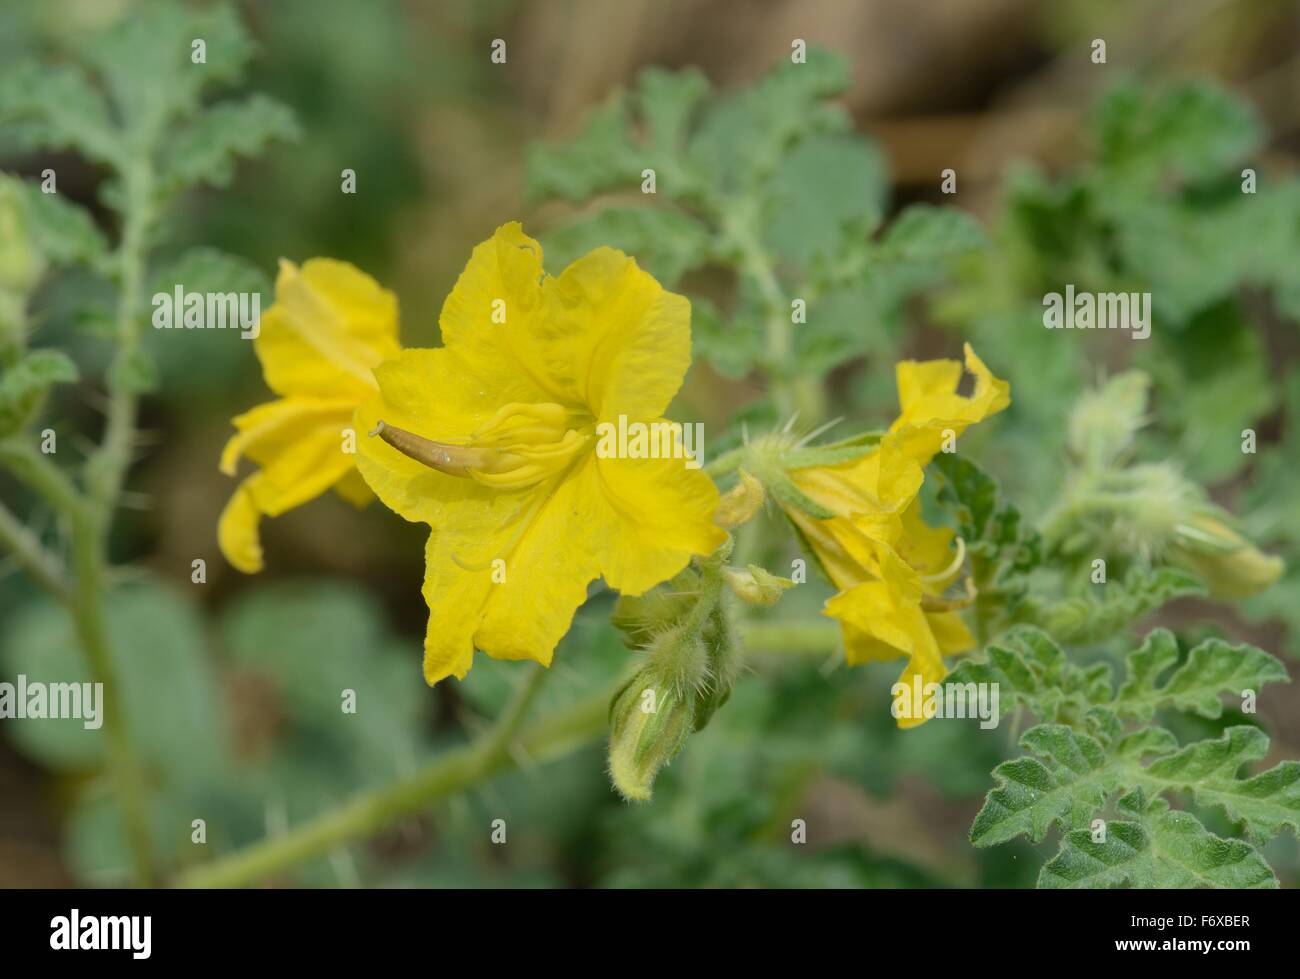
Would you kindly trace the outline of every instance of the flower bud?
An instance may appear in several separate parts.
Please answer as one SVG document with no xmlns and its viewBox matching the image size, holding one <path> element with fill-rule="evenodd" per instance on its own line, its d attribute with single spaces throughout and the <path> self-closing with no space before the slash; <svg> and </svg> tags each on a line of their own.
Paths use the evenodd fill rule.
<svg viewBox="0 0 1300 979">
<path fill-rule="evenodd" d="M 695 604 L 700 585 L 698 573 L 688 567 L 668 582 L 638 596 L 621 595 L 615 605 L 610 622 L 622 633 L 624 644 L 630 648 L 639 649 L 649 645 L 668 628 L 682 619 Z"/>
<path fill-rule="evenodd" d="M 652 665 L 640 671 L 615 698 L 611 708 L 611 726 L 609 756 L 610 775 L 616 788 L 628 801 L 645 801 L 651 798 L 653 784 L 658 772 L 678 754 L 694 727 L 694 690 L 679 690 L 673 685 L 659 681 L 657 672 Z"/>
<path fill-rule="evenodd" d="M 1176 542 L 1169 554 L 1171 561 L 1203 578 L 1213 597 L 1231 599 L 1248 597 L 1265 589 L 1277 581 L 1284 571 L 1284 563 L 1280 557 L 1266 554 L 1212 513 L 1202 511 L 1175 527 Z"/>
<path fill-rule="evenodd" d="M 0 293 L 12 297 L 25 297 L 32 291 L 45 269 L 45 260 L 28 235 L 18 182 L 8 178 L 0 178 Z"/>
<path fill-rule="evenodd" d="M 749 604 L 762 607 L 769 607 L 775 604 L 785 590 L 794 587 L 794 581 L 776 576 L 756 565 L 750 564 L 746 570 L 731 568 L 724 569 L 723 574 L 728 584 L 736 595 Z"/>
<path fill-rule="evenodd" d="M 742 468 L 738 471 L 739 481 L 736 486 L 722 496 L 714 516 L 715 521 L 720 527 L 731 528 L 743 524 L 753 517 L 763 505 L 765 494 L 763 486 L 759 480 Z"/>
</svg>

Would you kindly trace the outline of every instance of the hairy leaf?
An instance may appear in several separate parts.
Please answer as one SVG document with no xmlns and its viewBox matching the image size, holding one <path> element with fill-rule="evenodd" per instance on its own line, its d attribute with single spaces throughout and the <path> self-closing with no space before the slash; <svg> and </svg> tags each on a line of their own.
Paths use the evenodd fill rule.
<svg viewBox="0 0 1300 979">
<path fill-rule="evenodd" d="M 257 156 L 271 141 L 296 139 L 298 128 L 291 111 L 279 102 L 261 95 L 256 95 L 244 101 L 220 103 L 202 112 L 179 131 L 167 144 L 159 182 L 168 190 L 176 190 L 198 184 L 208 184 L 220 187 L 227 185 L 232 177 L 236 158 Z"/>
<path fill-rule="evenodd" d="M 884 261 L 919 263 L 938 263 L 978 248 L 987 242 L 986 236 L 977 221 L 967 213 L 956 208 L 917 204 L 906 208 L 892 224 L 879 242 L 878 257 Z"/>
<path fill-rule="evenodd" d="M 107 244 L 103 235 L 87 212 L 58 193 L 44 193 L 35 182 L 22 181 L 15 184 L 20 188 L 19 197 L 26 222 L 26 228 L 37 248 L 48 261 L 56 265 L 93 264 L 107 252 Z"/>
<path fill-rule="evenodd" d="M 1127 661 L 1128 675 L 1118 692 L 1112 707 L 1118 712 L 1147 719 L 1162 707 L 1170 707 L 1217 719 L 1222 713 L 1221 695 L 1225 693 L 1239 695 L 1245 690 L 1255 690 L 1269 682 L 1290 682 L 1284 664 L 1269 654 L 1250 645 L 1231 645 L 1219 639 L 1209 639 L 1192 649 L 1184 663 L 1162 680 L 1161 676 L 1179 660 L 1177 641 L 1169 630 L 1157 629 L 1150 633 L 1140 649 L 1130 654 Z"/>
<path fill-rule="evenodd" d="M 1267 755 L 1269 739 L 1260 729 L 1247 726 L 1229 727 L 1218 740 L 1198 742 L 1153 763 L 1145 774 L 1159 788 L 1190 793 L 1197 802 L 1222 808 L 1229 818 L 1244 823 L 1248 834 L 1258 839 L 1269 839 L 1285 828 L 1300 833 L 1300 761 L 1286 761 L 1260 774 L 1244 779 L 1237 778 L 1243 764 L 1260 760 Z"/>
<path fill-rule="evenodd" d="M 1043 867 L 1037 886 L 1045 888 L 1277 888 L 1278 880 L 1257 850 L 1246 842 L 1218 837 L 1208 831 L 1192 813 L 1171 810 L 1159 799 L 1147 809 L 1125 807 L 1123 799 L 1119 808 L 1138 818 L 1106 821 L 1104 839 L 1097 842 L 1090 827 L 1066 833 L 1059 853 Z"/>
<path fill-rule="evenodd" d="M 963 683 L 997 684 L 1003 706 L 1023 705 L 1041 720 L 1056 721 L 1071 718 L 1081 720 L 1092 707 L 1107 703 L 1111 698 L 1111 674 L 1109 666 L 1104 663 L 1085 668 L 1074 665 L 1046 633 L 1031 626 L 1017 626 L 987 647 L 985 660 L 963 659 L 947 677 L 947 682 Z"/>
<path fill-rule="evenodd" d="M 1169 566 L 1147 570 L 1133 568 L 1122 582 L 1108 582 L 1103 601 L 1077 596 L 1054 602 L 1032 613 L 1032 620 L 1065 643 L 1093 643 L 1108 639 L 1175 598 L 1205 595 L 1206 588 L 1199 578 L 1189 572 Z"/>
<path fill-rule="evenodd" d="M 1213 177 L 1260 146 L 1262 135 L 1258 119 L 1250 106 L 1216 85 L 1195 82 L 1170 87 L 1150 98 L 1134 85 L 1119 85 L 1104 97 L 1094 111 L 1093 124 L 1099 162 L 1104 166 L 1146 183 L 1171 173 L 1192 181 Z"/>
<path fill-rule="evenodd" d="M 0 374 L 0 432 L 8 432 L 21 425 L 41 397 L 53 384 L 75 382 L 79 375 L 75 363 L 61 351 L 53 349 L 37 349 L 27 352 L 17 363 Z"/>
</svg>

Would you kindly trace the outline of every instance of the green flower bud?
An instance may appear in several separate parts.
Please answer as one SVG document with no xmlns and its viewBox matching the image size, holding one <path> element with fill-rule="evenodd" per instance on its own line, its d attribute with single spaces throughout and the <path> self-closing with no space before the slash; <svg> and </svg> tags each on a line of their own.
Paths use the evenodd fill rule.
<svg viewBox="0 0 1300 979">
<path fill-rule="evenodd" d="M 795 586 L 792 580 L 774 575 L 759 566 L 751 564 L 745 571 L 733 568 L 724 569 L 723 574 L 726 581 L 736 595 L 749 604 L 764 607 L 769 607 L 775 604 L 785 590 Z"/>
<path fill-rule="evenodd" d="M 1202 512 L 1193 515 L 1175 528 L 1176 542 L 1168 555 L 1173 562 L 1201 577 L 1206 583 L 1212 597 L 1232 599 L 1249 597 L 1267 588 L 1281 577 L 1285 566 L 1281 557 L 1266 554 L 1212 513 Z"/>
<path fill-rule="evenodd" d="M 727 615 L 724 588 L 725 563 L 731 551 L 727 543 L 698 569 L 678 575 L 657 598 L 646 597 L 621 604 L 616 619 L 629 636 L 648 637 L 644 642 L 646 662 L 614 698 L 610 710 L 609 768 L 614 785 L 628 801 L 649 800 L 656 774 L 680 752 L 689 734 L 702 728 L 728 697 L 741 669 L 741 654 Z M 780 588 L 760 578 L 776 579 L 757 568 L 743 574 L 752 587 Z"/>
<path fill-rule="evenodd" d="M 698 573 L 688 567 L 667 583 L 638 596 L 622 595 L 617 601 L 611 619 L 612 624 L 623 634 L 624 644 L 633 649 L 646 647 L 667 629 L 687 615 L 696 602 L 700 585 Z"/>
<path fill-rule="evenodd" d="M 1094 471 L 1117 463 L 1130 453 L 1136 434 L 1149 420 L 1147 413 L 1150 384 L 1149 376 L 1140 371 L 1129 371 L 1113 377 L 1102 386 L 1082 394 L 1071 411 L 1068 428 L 1068 443 L 1072 452 L 1087 468 Z"/>
<path fill-rule="evenodd" d="M 615 698 L 611 707 L 611 725 L 609 759 L 610 774 L 615 787 L 629 802 L 650 800 L 654 781 L 659 771 L 677 755 L 695 726 L 695 690 L 683 690 L 661 682 L 652 664 L 638 673 Z"/>
<path fill-rule="evenodd" d="M 27 297 L 45 272 L 45 260 L 28 235 L 18 182 L 10 178 L 0 176 L 0 293 L 12 297 Z"/>
</svg>

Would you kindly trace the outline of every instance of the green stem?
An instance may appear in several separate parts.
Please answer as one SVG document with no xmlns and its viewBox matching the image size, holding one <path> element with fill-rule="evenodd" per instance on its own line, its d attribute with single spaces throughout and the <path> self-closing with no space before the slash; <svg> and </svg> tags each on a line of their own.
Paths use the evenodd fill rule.
<svg viewBox="0 0 1300 979">
<path fill-rule="evenodd" d="M 105 615 L 110 529 L 132 453 L 138 405 L 130 369 L 139 349 L 147 238 L 152 219 L 152 169 L 144 160 L 122 174 L 126 197 L 122 238 L 114 255 L 120 283 L 116 319 L 116 350 L 106 378 L 109 401 L 104 437 L 85 465 L 86 497 L 73 524 L 74 621 L 94 682 L 102 684 L 109 760 L 123 813 L 138 884 L 148 885 L 153 879 L 153 860 L 146 788 L 139 759 L 131 739 Z"/>
<path fill-rule="evenodd" d="M 549 674 L 549 668 L 534 664 L 530 674 L 479 746 L 479 753 L 483 759 L 492 759 L 509 752 L 511 745 Z"/>
<path fill-rule="evenodd" d="M 102 516 L 111 519 L 131 458 L 136 425 L 137 395 L 130 377 L 132 364 L 138 355 L 141 329 L 142 294 L 146 255 L 146 240 L 152 220 L 152 171 L 147 163 L 141 163 L 124 175 L 127 200 L 122 238 L 117 251 L 119 293 L 116 320 L 116 349 L 107 376 L 109 403 L 103 440 L 86 465 L 86 481 L 91 500 Z"/>
<path fill-rule="evenodd" d="M 833 622 L 809 622 L 749 621 L 742 624 L 740 630 L 746 647 L 750 650 L 797 654 L 807 653 L 816 654 L 832 653 L 841 647 L 841 628 Z"/>
<path fill-rule="evenodd" d="M 44 455 L 25 443 L 12 438 L 0 442 L 0 463 L 36 494 L 54 506 L 62 516 L 75 523 L 84 510 L 83 501 L 80 493 L 72 481 Z"/>
<path fill-rule="evenodd" d="M 703 467 L 705 473 L 711 477 L 716 477 L 728 474 L 740 467 L 745 460 L 748 449 L 748 445 L 743 445 L 726 452 L 712 460 Z"/>
<path fill-rule="evenodd" d="M 106 564 L 103 557 L 101 531 L 93 523 L 76 526 L 73 536 L 73 563 L 75 578 L 72 614 L 93 682 L 100 684 L 103 692 L 103 724 L 107 739 L 109 768 L 113 772 L 138 885 L 147 886 L 153 879 L 152 844 L 143 773 L 131 739 L 104 610 Z"/>
<path fill-rule="evenodd" d="M 137 882 L 146 885 L 152 878 L 152 851 L 143 775 L 130 738 L 104 613 L 107 565 L 107 530 L 112 508 L 106 511 L 81 494 L 67 476 L 46 457 L 24 443 L 11 439 L 0 442 L 0 462 L 41 497 L 49 502 L 69 521 L 72 543 L 72 584 L 59 595 L 69 607 L 79 640 L 85 654 L 92 682 L 102 684 L 104 728 L 108 746 L 108 761 L 120 799 Z"/>
<path fill-rule="evenodd" d="M 0 366 L 10 369 L 19 363 L 26 347 L 27 323 L 26 307 L 29 297 L 27 292 L 15 292 L 0 286 Z"/>
<path fill-rule="evenodd" d="M 0 545 L 13 554 L 18 564 L 31 576 L 34 581 L 62 602 L 68 602 L 70 591 L 65 570 L 59 557 L 47 551 L 37 535 L 20 521 L 10 510 L 0 504 Z"/>
<path fill-rule="evenodd" d="M 703 630 L 713 612 L 719 603 L 724 582 L 723 569 L 732 548 L 725 543 L 722 548 L 707 557 L 699 559 L 699 593 L 694 604 L 689 613 L 682 621 L 682 628 L 685 633 L 696 637 Z"/>
<path fill-rule="evenodd" d="M 1045 546 L 1050 550 L 1061 544 L 1072 529 L 1084 518 L 1100 514 L 1116 514 L 1143 508 L 1161 508 L 1166 502 L 1158 497 L 1148 497 L 1138 492 L 1110 492 L 1099 489 L 1093 481 L 1087 481 L 1079 484 L 1041 520 L 1040 532 Z"/>
<path fill-rule="evenodd" d="M 283 835 L 256 843 L 244 850 L 184 873 L 176 882 L 178 886 L 196 888 L 236 887 L 251 884 L 347 843 L 373 835 L 400 820 L 428 808 L 431 803 L 469 788 L 500 772 L 517 768 L 521 758 L 539 762 L 555 759 L 592 743 L 606 730 L 610 700 L 624 681 L 537 723 L 516 738 L 516 730 L 535 695 L 544 671 L 540 668 L 502 716 L 502 720 L 479 741 L 446 753 L 410 778 L 359 795 L 335 811 L 329 812 Z"/>
<path fill-rule="evenodd" d="M 824 413 L 824 396 L 816 379 L 799 372 L 793 356 L 792 313 L 790 300 L 783 290 L 776 274 L 773 261 L 764 246 L 757 230 L 755 208 L 738 205 L 721 220 L 725 235 L 737 251 L 741 268 L 756 284 L 765 309 L 765 326 L 766 346 L 764 362 L 775 404 L 781 417 L 790 417 L 798 412 L 804 424 L 815 425 Z"/>
</svg>

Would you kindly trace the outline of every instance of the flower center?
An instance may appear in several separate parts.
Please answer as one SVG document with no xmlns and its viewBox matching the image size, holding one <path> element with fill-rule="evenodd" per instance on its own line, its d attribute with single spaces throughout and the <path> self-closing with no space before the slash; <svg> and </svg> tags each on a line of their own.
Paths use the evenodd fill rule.
<svg viewBox="0 0 1300 979">
<path fill-rule="evenodd" d="M 561 405 L 550 403 L 512 403 L 504 406 L 466 439 L 444 442 L 434 441 L 379 421 L 372 433 L 405 455 L 444 474 L 471 478 L 483 484 L 502 490 L 522 489 L 541 482 L 565 468 L 591 437 L 591 432 L 570 427 L 570 412 Z"/>
</svg>

